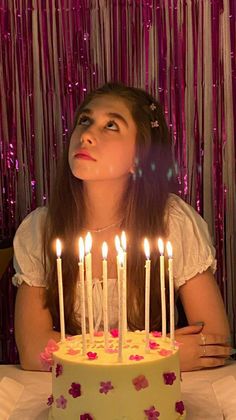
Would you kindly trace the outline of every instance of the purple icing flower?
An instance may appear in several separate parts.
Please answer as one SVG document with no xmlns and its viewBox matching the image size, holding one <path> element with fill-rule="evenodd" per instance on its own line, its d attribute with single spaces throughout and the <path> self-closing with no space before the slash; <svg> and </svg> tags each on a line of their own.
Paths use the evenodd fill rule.
<svg viewBox="0 0 236 420">
<path fill-rule="evenodd" d="M 151 333 L 153 336 L 154 337 L 161 337 L 162 335 L 162 333 L 158 331 L 154 331 Z"/>
<path fill-rule="evenodd" d="M 132 382 L 136 390 L 138 391 L 145 388 L 149 386 L 149 384 L 147 378 L 143 375 L 139 375 L 139 376 L 133 379 Z"/>
<path fill-rule="evenodd" d="M 140 360 L 144 359 L 144 357 L 139 355 L 130 355 L 129 358 L 131 360 L 139 361 Z"/>
<path fill-rule="evenodd" d="M 80 416 L 80 420 L 93 420 L 93 418 L 89 413 L 85 413 L 81 415 Z"/>
<path fill-rule="evenodd" d="M 63 366 L 61 364 L 57 364 L 56 367 L 55 371 L 56 373 L 56 377 L 58 377 L 58 376 L 62 375 L 63 371 Z"/>
<path fill-rule="evenodd" d="M 87 352 L 88 359 L 93 360 L 97 358 L 98 357 L 96 352 L 93 352 L 89 351 L 91 352 Z"/>
<path fill-rule="evenodd" d="M 48 406 L 51 406 L 53 404 L 54 400 L 52 393 L 48 398 L 47 403 Z"/>
<path fill-rule="evenodd" d="M 67 404 L 67 398 L 66 400 L 62 394 L 58 399 L 56 399 L 57 408 L 60 408 L 65 409 Z"/>
<path fill-rule="evenodd" d="M 160 345 L 154 341 L 149 340 L 149 348 L 154 350 L 157 349 Z"/>
<path fill-rule="evenodd" d="M 146 415 L 148 420 L 158 420 L 158 418 L 160 415 L 160 413 L 156 410 L 154 406 L 152 406 L 148 409 L 144 410 L 145 415 Z"/>
<path fill-rule="evenodd" d="M 71 388 L 69 390 L 69 394 L 71 394 L 73 398 L 77 398 L 77 397 L 81 396 L 81 385 L 78 383 L 73 382 L 71 385 Z"/>
<path fill-rule="evenodd" d="M 166 385 L 172 385 L 175 380 L 176 380 L 176 376 L 174 372 L 168 372 L 163 374 L 164 381 Z"/>
<path fill-rule="evenodd" d="M 117 338 L 119 335 L 119 330 L 117 329 L 112 329 L 110 330 L 110 334 L 111 334 L 113 338 Z"/>
<path fill-rule="evenodd" d="M 184 409 L 185 409 L 183 401 L 181 400 L 182 401 L 177 401 L 175 405 L 175 408 L 176 412 L 177 412 L 182 415 L 184 413 Z"/>
<path fill-rule="evenodd" d="M 114 388 L 111 383 L 111 381 L 106 381 L 108 382 L 100 382 L 101 389 L 100 387 L 99 391 L 100 393 L 104 393 L 107 394 L 110 390 L 114 389 Z"/>
</svg>

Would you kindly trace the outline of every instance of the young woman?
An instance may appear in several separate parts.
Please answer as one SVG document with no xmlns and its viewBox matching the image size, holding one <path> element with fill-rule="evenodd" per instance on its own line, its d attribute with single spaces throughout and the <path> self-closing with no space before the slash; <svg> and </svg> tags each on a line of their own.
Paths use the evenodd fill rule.
<svg viewBox="0 0 236 420">
<path fill-rule="evenodd" d="M 78 110 L 69 144 L 58 172 L 48 208 L 39 208 L 29 214 L 19 227 L 14 240 L 16 274 L 13 280 L 19 287 L 16 300 L 15 319 L 15 332 L 22 368 L 42 370 L 39 355 L 50 338 L 60 339 L 59 329 L 58 298 L 55 249 L 53 245 L 57 237 L 63 241 L 63 275 L 66 333 L 71 334 L 80 333 L 80 320 L 78 284 L 78 238 L 91 231 L 93 239 L 92 256 L 93 268 L 93 305 L 95 329 L 102 329 L 102 319 L 101 245 L 104 240 L 108 243 L 109 309 L 109 328 L 117 327 L 118 317 L 115 236 L 125 230 L 128 240 L 128 269 L 127 292 L 128 326 L 131 330 L 144 329 L 144 270 L 145 260 L 143 248 L 143 237 L 149 238 L 152 248 L 151 296 L 150 329 L 156 330 L 161 328 L 161 311 L 157 241 L 158 236 L 171 241 L 174 253 L 174 275 L 176 295 L 180 297 L 188 322 L 187 327 L 176 330 L 176 337 L 180 344 L 181 370 L 192 370 L 223 365 L 230 353 L 229 340 L 229 327 L 222 299 L 213 275 L 215 268 L 215 254 L 209 236 L 206 224 L 196 211 L 174 194 L 175 184 L 171 153 L 171 143 L 166 123 L 160 105 L 145 91 L 115 83 L 108 83 L 88 95 Z"/>
</svg>

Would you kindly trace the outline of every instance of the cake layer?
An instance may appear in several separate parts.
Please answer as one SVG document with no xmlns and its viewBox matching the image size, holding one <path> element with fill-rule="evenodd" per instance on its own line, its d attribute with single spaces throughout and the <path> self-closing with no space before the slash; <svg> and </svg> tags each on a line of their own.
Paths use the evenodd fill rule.
<svg viewBox="0 0 236 420">
<path fill-rule="evenodd" d="M 184 418 L 183 409 L 183 404 L 181 400 L 179 361 L 178 348 L 172 349 L 168 338 L 155 337 L 155 333 L 150 333 L 149 352 L 145 352 L 145 332 L 128 332 L 125 337 L 122 357 L 122 362 L 118 362 L 118 338 L 110 337 L 108 350 L 104 352 L 104 337 L 94 337 L 94 344 L 90 345 L 89 334 L 86 338 L 87 344 L 87 354 L 82 356 L 82 341 L 81 336 L 72 337 L 59 345 L 59 349 L 53 353 L 54 365 L 52 371 L 52 382 L 53 396 L 50 400 L 52 404 L 50 415 L 50 419 L 87 420 L 144 420 L 148 419 L 175 420 Z"/>
</svg>

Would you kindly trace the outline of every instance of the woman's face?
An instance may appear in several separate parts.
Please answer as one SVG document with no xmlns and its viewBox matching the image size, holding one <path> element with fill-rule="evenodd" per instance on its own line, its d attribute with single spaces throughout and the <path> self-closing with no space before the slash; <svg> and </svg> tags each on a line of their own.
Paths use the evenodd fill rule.
<svg viewBox="0 0 236 420">
<path fill-rule="evenodd" d="M 81 113 L 78 118 L 77 124 L 72 134 L 69 149 L 69 165 L 74 176 L 82 180 L 86 181 L 109 180 L 127 177 L 133 167 L 135 152 L 135 144 L 137 129 L 134 121 L 128 108 L 123 100 L 116 96 L 105 95 L 91 100 Z"/>
</svg>

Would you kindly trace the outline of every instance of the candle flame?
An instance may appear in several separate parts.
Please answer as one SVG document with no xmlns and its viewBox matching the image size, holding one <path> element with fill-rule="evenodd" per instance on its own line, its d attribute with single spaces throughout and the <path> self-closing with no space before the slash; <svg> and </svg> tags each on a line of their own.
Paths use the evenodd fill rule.
<svg viewBox="0 0 236 420">
<path fill-rule="evenodd" d="M 172 258 L 173 254 L 172 246 L 170 241 L 167 241 L 166 247 L 167 249 L 167 253 L 169 258 Z"/>
<path fill-rule="evenodd" d="M 59 259 L 61 256 L 61 247 L 62 249 L 61 245 L 61 241 L 58 239 L 56 239 L 56 254 Z"/>
<path fill-rule="evenodd" d="M 84 242 L 82 237 L 80 237 L 78 242 L 79 252 L 79 256 L 80 262 L 83 262 L 84 256 Z"/>
<path fill-rule="evenodd" d="M 103 259 L 107 259 L 108 251 L 108 246 L 106 242 L 103 242 L 102 247 L 102 253 Z"/>
<path fill-rule="evenodd" d="M 124 231 L 122 231 L 121 238 L 121 244 L 124 252 L 126 252 L 127 241 L 126 240 L 126 235 Z"/>
<path fill-rule="evenodd" d="M 85 250 L 86 254 L 90 253 L 92 246 L 92 237 L 90 232 L 88 232 L 85 238 Z"/>
<path fill-rule="evenodd" d="M 120 266 L 122 266 L 123 268 L 124 264 L 124 250 L 123 252 L 122 248 L 120 248 L 118 254 L 118 258 Z"/>
<path fill-rule="evenodd" d="M 161 238 L 159 238 L 158 241 L 158 248 L 161 255 L 164 255 L 164 244 Z"/>
<path fill-rule="evenodd" d="M 144 241 L 144 249 L 146 257 L 146 259 L 150 259 L 150 247 L 149 242 L 147 238 L 145 238 Z"/>
<path fill-rule="evenodd" d="M 121 247 L 120 243 L 120 239 L 118 235 L 116 235 L 115 238 L 115 245 L 117 252 L 117 254 L 119 254 Z"/>
</svg>

